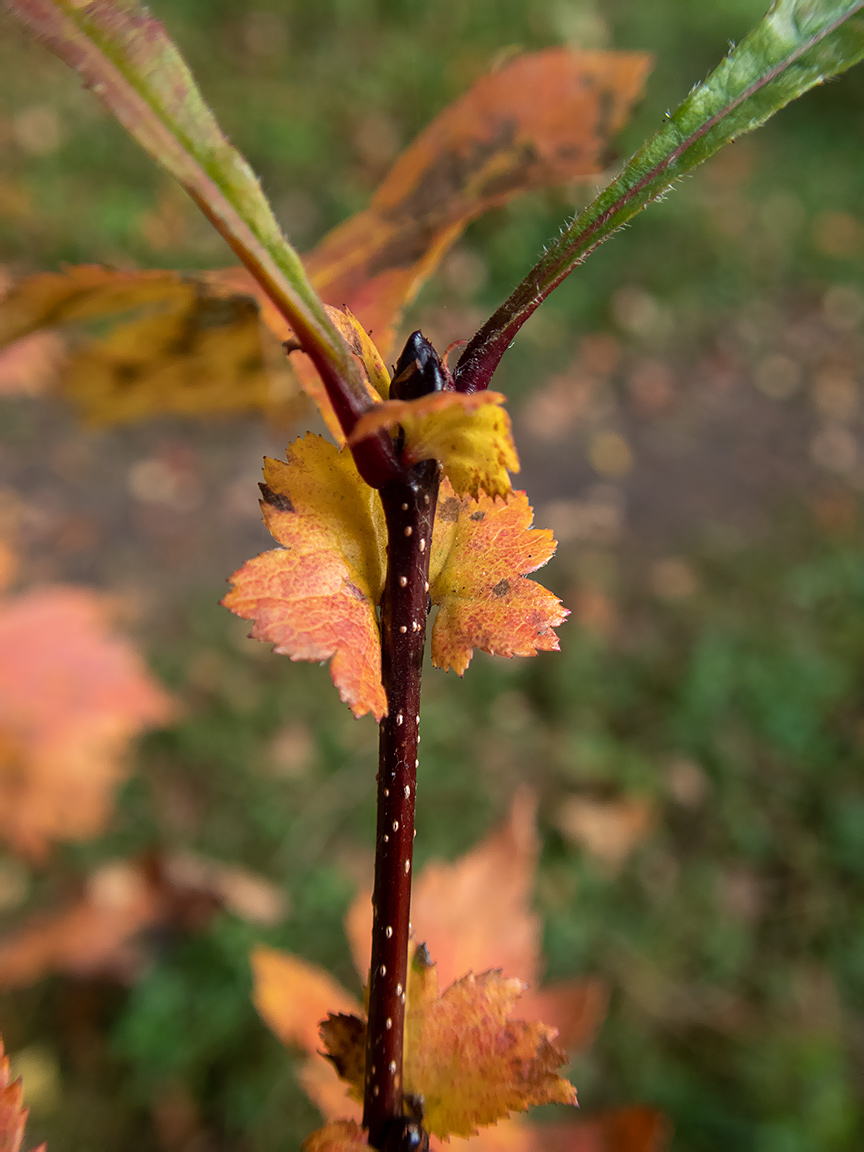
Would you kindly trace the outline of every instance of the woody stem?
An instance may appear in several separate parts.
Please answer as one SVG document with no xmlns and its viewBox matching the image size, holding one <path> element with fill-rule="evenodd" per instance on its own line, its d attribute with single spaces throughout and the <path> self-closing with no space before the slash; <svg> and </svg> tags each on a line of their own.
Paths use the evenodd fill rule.
<svg viewBox="0 0 864 1152">
<path fill-rule="evenodd" d="M 384 1148 L 388 1132 L 403 1121 L 403 1039 L 408 948 L 421 678 L 426 632 L 429 560 L 433 523 L 439 483 L 438 462 L 428 460 L 414 467 L 407 481 L 380 489 L 388 533 L 388 563 L 381 618 L 382 677 L 388 700 L 388 714 L 380 724 L 376 848 L 373 897 L 373 924 L 363 1121 L 373 1148 Z"/>
</svg>

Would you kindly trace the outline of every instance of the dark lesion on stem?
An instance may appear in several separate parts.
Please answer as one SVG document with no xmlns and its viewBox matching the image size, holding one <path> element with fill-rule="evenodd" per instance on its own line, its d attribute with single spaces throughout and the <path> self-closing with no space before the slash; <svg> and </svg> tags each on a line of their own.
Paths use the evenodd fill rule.
<svg viewBox="0 0 864 1152">
<path fill-rule="evenodd" d="M 380 489 L 388 535 L 388 566 L 381 612 L 382 676 L 388 700 L 388 714 L 380 724 L 376 853 L 373 898 L 373 922 L 363 1119 L 372 1146 L 379 1149 L 422 1147 L 422 1126 L 406 1114 L 403 1096 L 402 1059 L 410 920 L 416 778 L 419 739 L 421 674 L 426 635 L 429 559 L 440 475 L 439 462 L 430 459 L 413 467 L 406 480 Z M 414 333 L 398 365 L 396 394 L 407 382 L 415 396 L 424 382 L 413 378 L 412 368 L 425 379 L 425 392 L 436 390 L 445 376 L 436 373 L 441 364 L 430 345 Z"/>
</svg>

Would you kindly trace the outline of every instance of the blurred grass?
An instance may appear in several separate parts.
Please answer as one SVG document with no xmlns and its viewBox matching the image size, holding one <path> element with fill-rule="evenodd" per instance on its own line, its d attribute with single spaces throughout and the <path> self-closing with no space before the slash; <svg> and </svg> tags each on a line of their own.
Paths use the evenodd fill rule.
<svg viewBox="0 0 864 1152">
<path fill-rule="evenodd" d="M 427 678 L 417 861 L 464 852 L 504 811 L 514 786 L 527 776 L 540 791 L 545 847 L 538 889 L 551 977 L 595 971 L 614 985 L 611 1018 L 574 1075 L 586 1107 L 644 1099 L 667 1108 L 687 1152 L 855 1152 L 864 1145 L 864 924 L 864 816 L 861 690 L 864 674 L 864 552 L 855 497 L 845 492 L 840 529 L 793 504 L 764 538 L 742 543 L 714 533 L 690 541 L 690 585 L 677 597 L 652 595 L 647 562 L 625 556 L 614 581 L 615 629 L 565 628 L 561 655 L 512 665 L 478 658 L 462 683 L 435 673 Z M 40 1052 L 60 1070 L 61 1104 L 34 1110 L 32 1133 L 55 1149 L 295 1149 L 316 1120 L 292 1079 L 292 1062 L 259 1023 L 249 1001 L 247 949 L 263 939 L 316 960 L 356 990 L 340 922 L 373 839 L 374 726 L 338 708 L 325 669 L 294 666 L 243 640 L 244 626 L 213 606 L 222 572 L 211 589 L 186 599 L 151 645 L 154 666 L 186 703 L 178 727 L 147 740 L 112 827 L 99 841 L 65 850 L 34 888 L 34 904 L 60 895 L 67 877 L 112 856 L 181 845 L 253 868 L 286 886 L 292 915 L 268 932 L 221 915 L 203 935 L 166 943 L 132 991 L 54 980 L 5 1000 L 1 1016 L 9 1047 Z M 658 60 L 644 105 L 618 144 L 623 155 L 636 145 L 764 11 L 754 0 L 579 3 L 439 0 L 377 3 L 178 0 L 152 4 L 180 43 L 224 127 L 255 165 L 290 235 L 302 249 L 365 202 L 401 146 L 504 50 L 563 42 L 653 50 Z M 864 95 L 861 69 L 790 107 L 754 138 L 736 145 L 600 252 L 551 299 L 504 362 L 501 389 L 523 397 L 570 361 L 578 334 L 615 324 L 622 286 L 638 286 L 665 316 L 666 346 L 694 347 L 730 313 L 819 296 L 833 283 L 862 285 L 860 241 L 843 243 L 843 223 L 861 213 L 864 173 L 856 152 Z M 93 260 L 189 268 L 227 263 L 220 242 L 62 67 L 5 21 L 0 39 L 0 260 L 22 270 Z M 474 224 L 460 249 L 480 272 L 468 284 L 448 274 L 425 290 L 414 315 L 432 316 L 445 307 L 482 318 L 523 274 L 585 189 L 539 194 Z M 560 831 L 560 805 L 572 793 L 604 803 L 635 796 L 653 816 L 653 829 L 620 867 L 605 863 Z M 579 556 L 562 557 L 548 582 L 557 589 L 579 580 Z"/>
</svg>

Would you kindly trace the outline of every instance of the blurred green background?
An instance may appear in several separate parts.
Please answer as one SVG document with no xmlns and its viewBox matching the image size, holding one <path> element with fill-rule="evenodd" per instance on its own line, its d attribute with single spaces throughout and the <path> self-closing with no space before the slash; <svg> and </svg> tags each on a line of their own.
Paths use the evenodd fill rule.
<svg viewBox="0 0 864 1152">
<path fill-rule="evenodd" d="M 426 686 L 416 862 L 459 855 L 501 818 L 518 783 L 527 779 L 539 793 L 544 848 L 537 892 L 550 978 L 597 973 L 612 986 L 610 1018 L 573 1073 L 584 1109 L 647 1101 L 668 1111 L 680 1152 L 855 1152 L 864 1146 L 864 544 L 860 531 L 864 195 L 864 71 L 858 69 L 786 109 L 763 131 L 733 146 L 598 252 L 540 311 L 510 353 L 495 383 L 513 398 L 525 489 L 563 547 L 544 579 L 573 611 L 559 654 L 513 663 L 476 657 L 463 682 L 430 670 Z M 249 1000 L 248 947 L 262 941 L 297 951 L 357 989 L 340 923 L 373 845 L 376 729 L 339 706 L 325 669 L 293 665 L 244 639 L 246 627 L 216 606 L 229 572 L 267 545 L 254 502 L 262 453 L 279 454 L 285 438 L 250 418 L 200 426 L 171 420 L 101 433 L 81 428 L 58 401 L 2 400 L 0 484 L 24 526 L 23 584 L 63 578 L 104 586 L 134 605 L 147 658 L 184 705 L 177 726 L 145 740 L 109 831 L 98 840 L 59 851 L 39 870 L 2 862 L 0 900 L 10 929 L 31 908 L 56 905 L 87 870 L 118 857 L 182 847 L 249 868 L 285 887 L 291 911 L 267 930 L 226 913 L 150 941 L 150 962 L 132 984 L 56 976 L 0 1001 L 1 1030 L 32 1087 L 31 1143 L 46 1137 L 52 1150 L 294 1150 L 317 1121 L 293 1079 L 294 1063 L 258 1020 Z M 165 0 L 151 5 L 178 41 L 229 136 L 249 157 L 289 234 L 301 250 L 366 202 L 401 147 L 504 52 L 553 44 L 648 49 L 657 57 L 645 100 L 617 145 L 626 156 L 764 11 L 760 1 L 417 1 Z M 195 269 L 228 263 L 221 241 L 65 69 L 5 19 L 0 28 L 0 263 L 17 273 L 84 261 Z M 468 334 L 497 305 L 590 188 L 535 194 L 474 224 L 405 323 L 439 339 Z"/>
</svg>

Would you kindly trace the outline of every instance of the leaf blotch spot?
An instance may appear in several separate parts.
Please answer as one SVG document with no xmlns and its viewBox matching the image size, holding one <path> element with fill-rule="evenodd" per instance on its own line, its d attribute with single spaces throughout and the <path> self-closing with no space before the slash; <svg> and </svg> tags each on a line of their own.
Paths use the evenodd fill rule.
<svg viewBox="0 0 864 1152">
<path fill-rule="evenodd" d="M 506 578 L 502 578 L 492 589 L 493 595 L 497 597 L 503 597 L 507 595 L 510 590 L 510 583 Z"/>
<path fill-rule="evenodd" d="M 484 511 L 478 510 L 471 514 L 470 519 L 478 522 L 484 520 L 486 515 Z"/>
<path fill-rule="evenodd" d="M 358 586 L 347 580 L 344 583 L 345 590 L 356 599 L 362 602 L 367 602 L 367 597 L 363 591 Z"/>
<path fill-rule="evenodd" d="M 259 486 L 262 496 L 263 501 L 270 506 L 279 511 L 288 512 L 294 512 L 294 507 L 287 495 L 274 491 L 270 486 L 265 483 L 260 483 Z"/>
<path fill-rule="evenodd" d="M 458 521 L 460 501 L 456 497 L 451 497 L 440 503 L 438 511 L 438 516 L 441 521 L 454 523 Z"/>
</svg>

